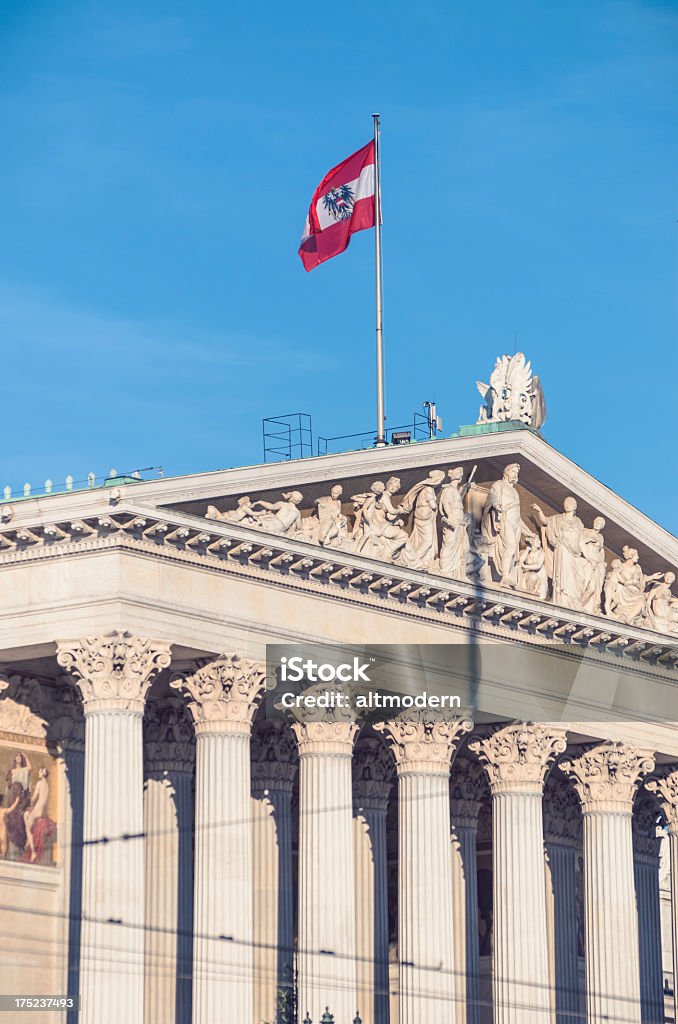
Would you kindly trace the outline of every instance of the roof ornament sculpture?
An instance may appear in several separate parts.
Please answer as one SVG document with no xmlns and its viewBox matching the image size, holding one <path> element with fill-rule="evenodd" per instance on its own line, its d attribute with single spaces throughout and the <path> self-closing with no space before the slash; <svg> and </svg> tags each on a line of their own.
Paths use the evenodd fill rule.
<svg viewBox="0 0 678 1024">
<path fill-rule="evenodd" d="M 546 407 L 539 377 L 532 373 L 531 364 L 522 352 L 518 352 L 511 356 L 504 354 L 497 359 L 488 384 L 477 380 L 476 385 L 484 401 L 479 412 L 478 424 L 511 421 L 519 421 L 539 429 L 546 420 Z"/>
</svg>

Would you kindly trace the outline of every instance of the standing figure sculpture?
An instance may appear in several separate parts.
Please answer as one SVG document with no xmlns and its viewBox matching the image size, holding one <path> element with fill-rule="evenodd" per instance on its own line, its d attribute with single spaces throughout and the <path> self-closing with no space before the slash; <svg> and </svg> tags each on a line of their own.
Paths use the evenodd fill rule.
<svg viewBox="0 0 678 1024">
<path fill-rule="evenodd" d="M 447 471 L 449 482 L 442 487 L 438 504 L 441 520 L 442 536 L 439 559 L 440 574 L 451 578 L 467 581 L 469 577 L 469 563 L 471 559 L 469 532 L 470 516 L 464 511 L 464 500 L 472 483 L 475 467 L 466 484 L 462 484 L 464 471 L 462 467 L 456 467 Z"/>
<path fill-rule="evenodd" d="M 586 582 L 587 562 L 582 553 L 582 536 L 584 529 L 583 522 L 576 516 L 577 504 L 575 497 L 567 496 L 563 503 L 563 512 L 546 517 L 539 505 L 533 502 L 532 507 L 536 514 L 536 518 L 543 530 L 544 539 L 552 549 L 552 595 L 554 603 L 570 609 L 581 610 Z"/>
<path fill-rule="evenodd" d="M 501 480 L 496 482 L 490 487 L 482 514 L 481 526 L 482 544 L 492 562 L 499 577 L 501 585 L 515 589 L 517 582 L 517 562 L 521 536 L 532 532 L 523 522 L 521 516 L 520 498 L 516 486 L 518 481 L 520 465 L 514 462 L 506 467 Z"/>
<path fill-rule="evenodd" d="M 602 593 L 606 575 L 606 568 L 603 532 L 606 520 L 602 517 L 595 517 L 592 529 L 583 529 L 581 537 L 581 551 L 586 563 L 584 574 L 584 583 L 582 595 L 582 609 L 593 614 L 601 614 L 601 607 Z"/>
<path fill-rule="evenodd" d="M 341 497 L 343 493 L 342 485 L 336 484 L 331 489 L 329 494 L 316 499 L 317 516 L 303 522 L 309 522 L 313 541 L 327 547 L 340 547 L 347 536 L 347 519 L 342 510 Z"/>
<path fill-rule="evenodd" d="M 252 503 L 252 510 L 258 505 L 262 511 L 254 512 L 255 521 L 256 525 L 270 533 L 288 536 L 296 536 L 301 530 L 301 514 L 298 507 L 304 498 L 301 492 L 295 490 L 282 493 L 282 500 L 273 503 L 263 500 L 258 500 Z"/>
<path fill-rule="evenodd" d="M 438 553 L 437 520 L 437 491 L 445 477 L 444 471 L 432 470 L 426 479 L 415 484 L 406 495 L 398 510 L 405 513 L 413 512 L 412 530 L 398 558 L 398 564 L 413 569 L 431 569 Z"/>
</svg>

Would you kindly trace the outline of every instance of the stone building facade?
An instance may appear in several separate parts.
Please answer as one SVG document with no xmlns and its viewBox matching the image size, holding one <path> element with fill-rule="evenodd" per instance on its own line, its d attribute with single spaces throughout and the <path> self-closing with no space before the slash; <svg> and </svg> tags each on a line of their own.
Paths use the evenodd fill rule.
<svg viewBox="0 0 678 1024">
<path fill-rule="evenodd" d="M 0 504 L 0 786 L 1 992 L 26 995 L 80 993 L 81 1012 L 39 1011 L 34 1021 L 82 1021 L 86 1024 L 287 1024 L 320 1021 L 326 1006 L 339 1024 L 418 1024 L 550 1024 L 676 1021 L 678 893 L 678 607 L 672 590 L 678 541 L 517 422 L 493 423 L 487 413 L 481 427 L 451 439 L 54 495 Z M 265 713 L 267 643 L 419 645 L 417 650 L 477 641 L 492 643 L 505 660 L 505 675 L 490 680 L 482 715 L 402 716 L 372 726 L 355 717 L 286 723 Z M 610 693 L 580 693 L 571 707 L 614 705 L 624 713 L 549 718 L 553 680 L 515 671 L 515 653 L 558 649 L 566 661 L 584 654 L 609 674 Z"/>
</svg>

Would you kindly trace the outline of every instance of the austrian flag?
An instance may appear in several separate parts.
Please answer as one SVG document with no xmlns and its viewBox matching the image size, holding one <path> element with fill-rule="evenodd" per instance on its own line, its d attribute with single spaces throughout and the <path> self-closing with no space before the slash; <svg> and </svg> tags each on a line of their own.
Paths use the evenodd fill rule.
<svg viewBox="0 0 678 1024">
<path fill-rule="evenodd" d="M 314 193 L 302 237 L 299 253 L 305 270 L 309 271 L 321 263 L 344 251 L 348 246 L 352 233 L 375 226 L 375 153 L 374 140 L 362 148 L 328 172 Z"/>
</svg>

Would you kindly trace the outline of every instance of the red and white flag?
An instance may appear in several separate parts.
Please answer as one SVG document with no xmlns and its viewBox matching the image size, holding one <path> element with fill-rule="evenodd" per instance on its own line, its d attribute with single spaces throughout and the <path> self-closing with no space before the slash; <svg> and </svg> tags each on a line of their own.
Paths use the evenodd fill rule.
<svg viewBox="0 0 678 1024">
<path fill-rule="evenodd" d="M 374 140 L 339 164 L 327 173 L 314 193 L 304 228 L 299 252 L 304 268 L 308 271 L 345 250 L 353 233 L 375 226 L 375 153 Z"/>
</svg>

